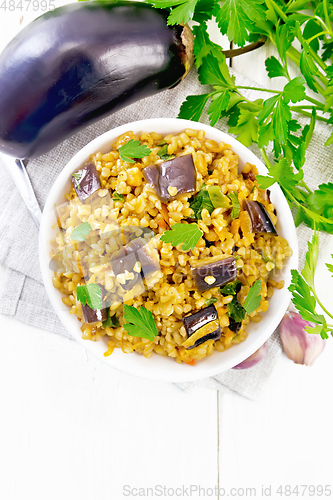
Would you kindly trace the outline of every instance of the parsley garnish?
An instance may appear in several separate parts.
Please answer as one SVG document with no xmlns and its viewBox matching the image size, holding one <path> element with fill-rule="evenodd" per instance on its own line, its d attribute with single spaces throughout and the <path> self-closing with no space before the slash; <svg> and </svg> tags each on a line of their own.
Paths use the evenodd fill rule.
<svg viewBox="0 0 333 500">
<path fill-rule="evenodd" d="M 145 145 L 141 145 L 139 140 L 130 139 L 128 142 L 123 145 L 118 149 L 120 156 L 123 161 L 131 163 L 136 163 L 132 158 L 138 159 L 142 158 L 146 156 L 149 156 L 151 152 L 150 148 Z"/>
<path fill-rule="evenodd" d="M 112 199 L 115 201 L 124 201 L 124 196 L 115 191 L 113 194 Z"/>
<path fill-rule="evenodd" d="M 196 196 L 193 197 L 190 202 L 190 208 L 193 210 L 194 216 L 198 220 L 202 218 L 201 215 L 203 209 L 207 209 L 210 215 L 214 211 L 214 206 L 210 198 L 207 188 L 207 186 L 203 186 Z"/>
<path fill-rule="evenodd" d="M 260 306 L 261 298 L 261 280 L 259 279 L 252 285 L 249 291 L 243 306 L 247 314 L 251 314 L 254 311 Z"/>
<path fill-rule="evenodd" d="M 319 243 L 317 231 L 315 230 L 312 241 L 308 243 L 308 249 L 306 256 L 304 267 L 301 273 L 296 270 L 292 270 L 292 281 L 289 290 L 292 294 L 292 302 L 305 321 L 316 323 L 313 327 L 306 327 L 306 332 L 314 334 L 320 334 L 323 339 L 328 339 L 328 333 L 333 334 L 333 324 L 328 324 L 323 314 L 318 314 L 316 310 L 317 305 L 333 319 L 333 317 L 322 304 L 316 292 L 314 280 L 315 276 L 315 270 L 317 265 L 319 249 Z M 332 273 L 333 271 L 333 266 L 330 264 L 325 264 Z"/>
<path fill-rule="evenodd" d="M 219 290 L 223 296 L 233 295 L 233 300 L 227 304 L 228 310 L 228 314 L 235 322 L 240 322 L 245 319 L 246 315 L 251 313 L 259 307 L 261 299 L 261 293 L 260 295 L 261 285 L 261 280 L 257 280 L 252 286 L 249 291 L 245 301 L 244 306 L 242 306 L 236 297 L 241 287 L 241 283 L 239 280 L 229 283 Z"/>
<path fill-rule="evenodd" d="M 137 308 L 124 304 L 124 319 L 128 322 L 123 325 L 123 328 L 130 334 L 128 335 L 149 339 L 147 340 L 153 341 L 156 336 L 158 335 L 158 331 L 154 321 L 152 313 L 142 306 L 141 305 L 139 311 Z"/>
<path fill-rule="evenodd" d="M 227 304 L 228 312 L 228 316 L 236 322 L 240 322 L 246 318 L 246 311 L 237 299 L 237 294 L 240 290 L 241 286 L 241 282 L 238 280 L 227 284 L 219 290 L 223 296 L 227 296 L 231 295 L 233 296 L 233 300 Z"/>
<path fill-rule="evenodd" d="M 169 160 L 174 158 L 174 155 L 169 155 L 168 152 L 168 144 L 164 144 L 159 150 L 157 153 L 157 154 L 163 161 Z"/>
<path fill-rule="evenodd" d="M 78 285 L 76 289 L 77 295 L 77 299 L 84 305 L 88 305 L 92 309 L 98 310 L 102 309 L 102 291 L 99 285 L 92 283 L 85 285 Z"/>
<path fill-rule="evenodd" d="M 206 299 L 205 304 L 207 306 L 209 306 L 217 302 L 218 299 L 215 297 L 211 297 L 210 299 Z"/>
<path fill-rule="evenodd" d="M 195 223 L 189 224 L 177 223 L 172 226 L 171 230 L 165 231 L 160 238 L 162 242 L 169 243 L 174 247 L 182 244 L 182 251 L 186 252 L 190 250 L 193 250 L 199 241 L 203 234 L 203 233 Z"/>
<path fill-rule="evenodd" d="M 90 232 L 92 229 L 91 225 L 87 222 L 86 222 L 84 223 L 83 223 L 72 231 L 71 238 L 72 239 L 76 241 L 81 241 L 79 242 L 85 241 L 85 236 L 87 236 Z"/>
<path fill-rule="evenodd" d="M 240 205 L 238 195 L 237 191 L 233 192 L 228 195 L 232 202 L 232 207 L 231 216 L 233 220 L 237 218 L 239 218 L 238 217 L 240 213 Z"/>
<path fill-rule="evenodd" d="M 115 327 L 119 327 L 120 325 L 119 321 L 116 315 L 110 316 L 110 308 L 108 308 L 107 314 L 107 318 L 106 320 L 102 322 L 103 328 L 110 327 L 110 328 Z"/>
</svg>

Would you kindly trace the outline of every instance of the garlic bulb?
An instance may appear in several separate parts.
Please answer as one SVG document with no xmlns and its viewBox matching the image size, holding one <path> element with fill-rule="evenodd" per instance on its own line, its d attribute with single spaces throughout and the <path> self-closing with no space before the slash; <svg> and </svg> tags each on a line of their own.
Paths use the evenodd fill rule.
<svg viewBox="0 0 333 500">
<path fill-rule="evenodd" d="M 325 341 L 318 334 L 310 334 L 305 331 L 305 326 L 312 326 L 314 325 L 302 319 L 302 317 L 297 313 L 291 312 L 287 312 L 280 324 L 280 335 L 284 350 L 288 358 L 295 362 L 297 364 L 303 364 L 309 366 L 313 364 L 315 360 L 322 352 L 325 346 Z"/>
<path fill-rule="evenodd" d="M 266 356 L 268 349 L 267 341 L 256 351 L 249 357 L 239 364 L 233 367 L 233 369 L 245 369 L 250 368 L 255 365 L 260 361 Z"/>
</svg>

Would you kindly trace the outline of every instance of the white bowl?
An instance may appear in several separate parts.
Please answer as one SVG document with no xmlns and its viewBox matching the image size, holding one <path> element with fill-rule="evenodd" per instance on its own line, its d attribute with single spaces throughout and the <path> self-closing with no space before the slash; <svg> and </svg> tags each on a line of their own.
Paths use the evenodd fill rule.
<svg viewBox="0 0 333 500">
<path fill-rule="evenodd" d="M 39 245 L 41 272 L 48 296 L 61 322 L 71 335 L 84 347 L 102 361 L 119 370 L 137 376 L 161 381 L 176 382 L 192 381 L 212 376 L 229 369 L 243 361 L 257 350 L 272 334 L 281 320 L 290 302 L 290 294 L 287 289 L 290 283 L 290 270 L 297 267 L 298 259 L 298 246 L 294 222 L 287 202 L 281 190 L 276 184 L 271 187 L 271 198 L 276 207 L 279 219 L 277 227 L 279 235 L 285 237 L 293 250 L 293 255 L 289 258 L 277 279 L 285 279 L 285 288 L 276 291 L 270 301 L 269 311 L 263 314 L 261 323 L 250 323 L 247 328 L 248 338 L 243 342 L 223 352 L 216 352 L 192 366 L 176 363 L 173 359 L 154 354 L 150 360 L 136 353 L 126 354 L 116 348 L 110 357 L 104 357 L 107 340 L 104 338 L 97 342 L 82 339 L 79 320 L 74 315 L 70 315 L 62 300 L 61 294 L 52 285 L 53 272 L 50 268 L 50 243 L 55 231 L 51 226 L 54 221 L 54 207 L 64 203 L 64 193 L 69 191 L 71 182 L 70 175 L 89 159 L 90 155 L 100 151 L 104 153 L 108 152 L 118 136 L 129 130 L 134 132 L 153 131 L 164 134 L 176 134 L 187 128 L 205 130 L 207 138 L 220 142 L 225 141 L 239 157 L 240 169 L 248 162 L 256 165 L 260 174 L 267 174 L 266 167 L 251 151 L 235 139 L 217 129 L 198 123 L 185 120 L 169 119 L 146 119 L 118 127 L 98 137 L 88 144 L 73 157 L 60 174 L 52 187 L 46 202 L 41 223 Z"/>
</svg>

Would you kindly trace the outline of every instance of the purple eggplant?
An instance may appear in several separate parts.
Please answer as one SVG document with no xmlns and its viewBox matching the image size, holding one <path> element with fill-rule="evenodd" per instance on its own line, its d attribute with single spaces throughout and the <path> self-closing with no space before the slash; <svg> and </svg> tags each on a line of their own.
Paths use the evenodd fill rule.
<svg viewBox="0 0 333 500">
<path fill-rule="evenodd" d="M 146 180 L 155 190 L 157 195 L 162 202 L 167 202 L 173 199 L 178 195 L 186 193 L 194 193 L 196 186 L 196 172 L 193 161 L 192 154 L 187 154 L 189 155 L 180 156 L 162 163 L 146 167 L 143 171 Z"/>
<path fill-rule="evenodd" d="M 92 195 L 96 191 L 101 188 L 101 185 L 99 176 L 95 166 L 92 162 L 89 162 L 80 169 L 73 174 L 72 175 L 72 181 L 76 192 L 79 198 L 82 203 Z"/>
<path fill-rule="evenodd" d="M 191 65 L 193 38 L 188 26 L 167 26 L 168 11 L 157 9 L 142 2 L 79 2 L 58 8 L 39 17 L 19 33 L 7 46 L 0 57 L 0 151 L 18 158 L 32 158 L 45 153 L 74 133 L 97 120 L 136 101 L 177 85 L 187 73 Z"/>
<path fill-rule="evenodd" d="M 86 305 L 82 305 L 82 314 L 84 323 L 90 324 L 93 323 L 104 321 L 107 319 L 108 312 L 108 308 L 100 309 L 93 309 L 88 306 L 88 304 L 84 304 Z"/>
<path fill-rule="evenodd" d="M 192 266 L 191 271 L 194 281 L 196 287 L 199 292 L 200 293 L 219 286 L 223 286 L 228 283 L 235 280 L 237 276 L 237 271 L 236 262 L 234 257 L 229 257 L 219 260 L 203 259 Z"/>
<path fill-rule="evenodd" d="M 183 322 L 188 338 L 182 345 L 187 349 L 191 349 L 209 340 L 218 340 L 221 336 L 221 330 L 217 312 L 215 306 L 211 305 L 195 313 L 183 318 Z"/>
<path fill-rule="evenodd" d="M 249 201 L 245 200 L 243 203 L 244 208 L 248 213 L 251 219 L 252 231 L 255 233 L 272 233 L 277 235 L 277 231 L 270 217 L 263 204 L 257 201 Z"/>
</svg>

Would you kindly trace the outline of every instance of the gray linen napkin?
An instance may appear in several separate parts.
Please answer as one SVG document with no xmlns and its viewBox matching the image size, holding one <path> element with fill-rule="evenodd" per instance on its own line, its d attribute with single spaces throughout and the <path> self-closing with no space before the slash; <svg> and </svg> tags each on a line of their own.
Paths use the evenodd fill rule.
<svg viewBox="0 0 333 500">
<path fill-rule="evenodd" d="M 0 199 L 0 263 L 6 268 L 0 291 L 0 313 L 13 316 L 28 324 L 70 337 L 57 318 L 47 297 L 43 286 L 39 267 L 37 243 L 38 239 L 37 229 L 12 181 L 4 167 L 0 164 L 0 184 L 2 192 Z M 204 93 L 208 90 L 199 84 L 195 70 L 192 71 L 185 80 L 175 88 L 138 102 L 100 121 L 75 135 L 55 148 L 49 153 L 28 163 L 27 169 L 39 203 L 42 209 L 51 186 L 58 174 L 77 151 L 97 136 L 120 125 L 145 118 L 176 117 L 181 104 L 187 95 Z M 281 346 L 277 330 L 268 341 L 269 348 L 267 357 L 259 364 L 247 370 L 230 370 L 219 375 L 199 382 L 180 384 L 183 389 L 188 390 L 199 384 L 203 386 L 216 388 L 227 391 L 232 391 L 251 399 L 258 399 L 281 352 Z M 323 145 L 329 134 L 328 128 L 318 123 L 315 130 L 314 136 L 308 151 L 306 170 L 308 183 L 310 187 L 333 179 L 329 169 L 330 165 L 329 152 Z M 300 250 L 300 261 L 303 262 L 306 249 L 306 241 L 310 240 L 311 230 L 302 226 L 298 231 Z M 237 84 L 251 87 L 252 82 L 240 75 L 236 75 Z M 215 127 L 227 132 L 226 119 L 221 119 Z M 252 98 L 258 98 L 257 92 L 247 91 L 247 95 Z M 201 121 L 209 125 L 208 118 L 205 114 Z M 253 151 L 260 157 L 258 149 L 254 146 Z"/>
</svg>

